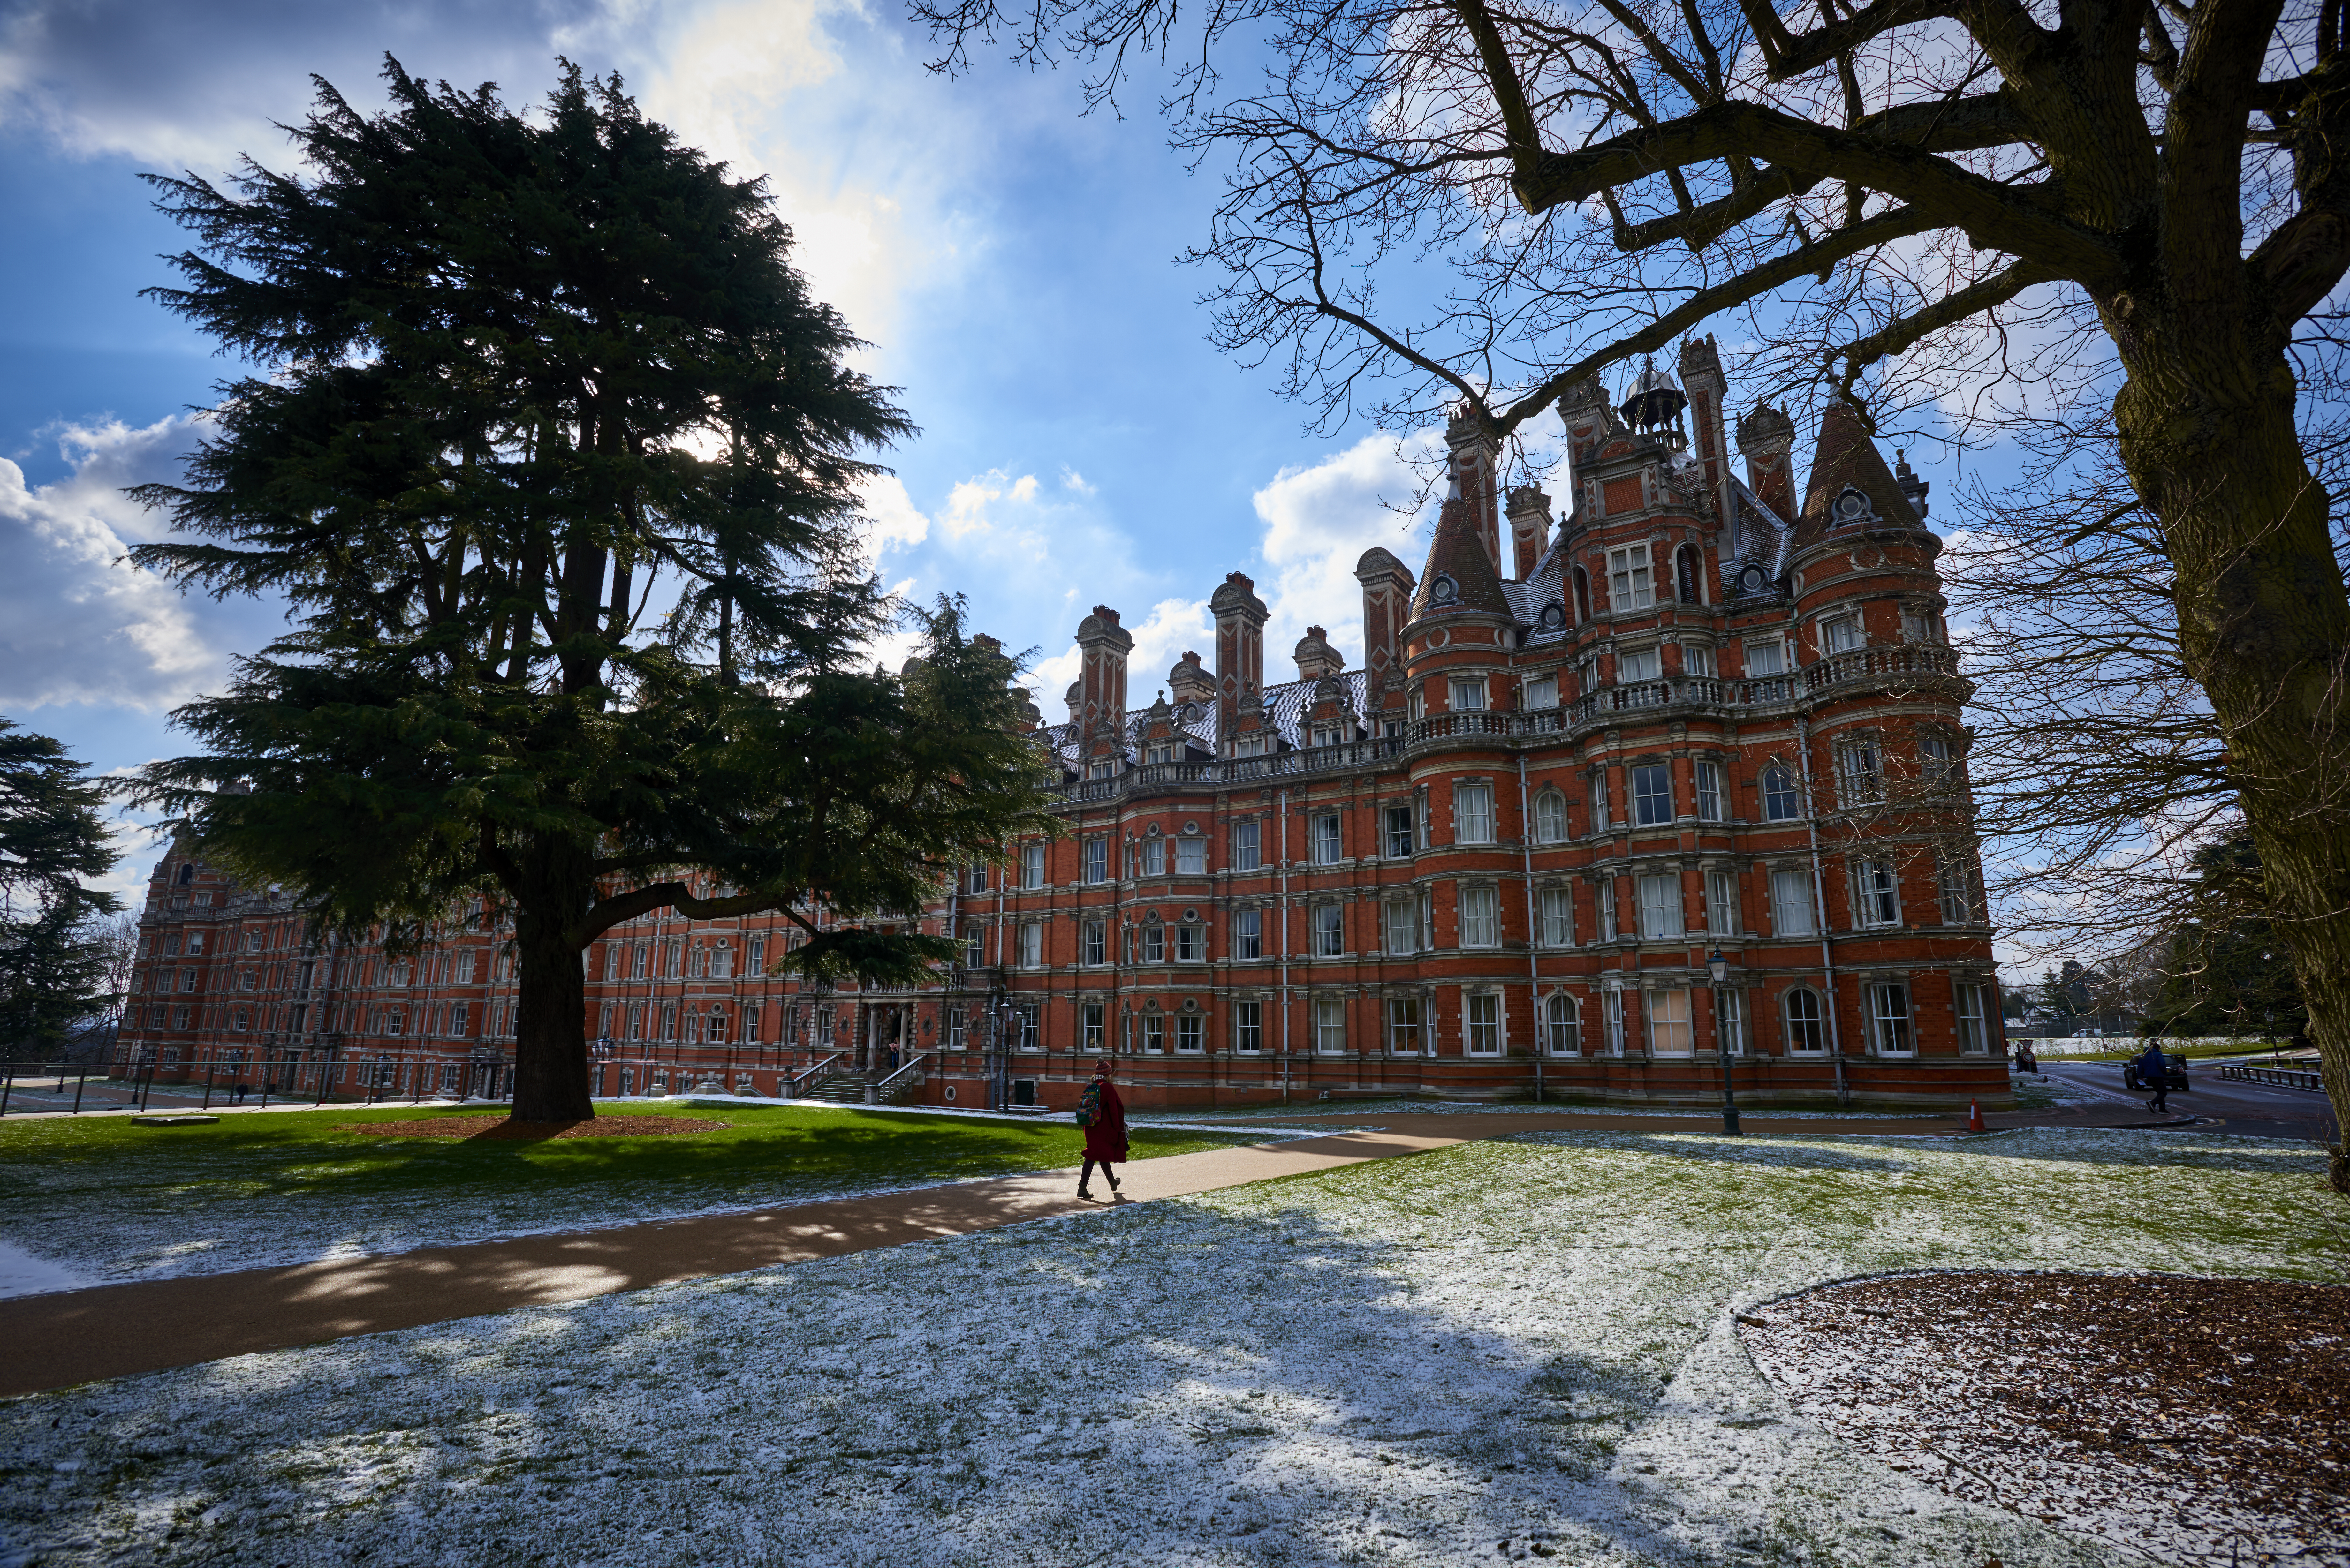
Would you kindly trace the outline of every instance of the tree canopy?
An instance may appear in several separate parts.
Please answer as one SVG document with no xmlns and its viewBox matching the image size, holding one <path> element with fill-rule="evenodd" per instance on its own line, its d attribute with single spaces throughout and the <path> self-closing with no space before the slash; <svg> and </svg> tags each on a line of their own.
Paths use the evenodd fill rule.
<svg viewBox="0 0 2350 1568">
<path fill-rule="evenodd" d="M 19 1059 L 44 1059 L 55 1054 L 74 1026 L 120 1000 L 98 924 L 120 907 L 113 895 L 89 887 L 86 879 L 105 875 L 119 861 L 101 815 L 106 788 L 73 760 L 61 743 L 0 716 L 0 1052 Z"/>
<path fill-rule="evenodd" d="M 247 162 L 231 183 L 154 177 L 161 207 L 198 236 L 161 302 L 265 369 L 228 385 L 184 483 L 140 492 L 178 526 L 135 558 L 196 590 L 285 596 L 289 635 L 240 663 L 232 687 L 174 715 L 204 749 L 146 770 L 140 794 L 181 815 L 203 852 L 238 877 L 285 888 L 329 923 L 417 940 L 463 909 L 506 927 L 520 963 L 515 1116 L 544 1121 L 589 1116 L 579 951 L 610 925 L 667 907 L 698 919 L 783 909 L 815 933 L 818 905 L 852 916 L 918 907 L 949 866 L 995 856 L 1008 834 L 1044 829 L 1037 755 L 1015 734 L 1014 665 L 949 601 L 912 616 L 922 653 L 901 678 L 868 666 L 870 641 L 903 612 L 882 594 L 858 548 L 858 483 L 878 471 L 863 453 L 912 432 L 892 397 L 846 363 L 858 341 L 790 265 L 791 236 L 759 181 L 739 180 L 640 115 L 617 78 L 593 82 L 568 66 L 537 117 L 511 109 L 494 88 L 429 88 L 388 61 L 389 109 L 363 116 L 328 85 L 294 138 L 301 176 Z M 937 939 L 851 929 L 801 948 L 796 961 L 905 977 L 945 954 Z"/>
</svg>

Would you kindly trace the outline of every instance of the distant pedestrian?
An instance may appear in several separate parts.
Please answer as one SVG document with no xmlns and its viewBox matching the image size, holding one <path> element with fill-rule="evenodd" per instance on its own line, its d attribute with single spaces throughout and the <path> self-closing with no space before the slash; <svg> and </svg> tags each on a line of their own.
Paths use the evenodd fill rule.
<svg viewBox="0 0 2350 1568">
<path fill-rule="evenodd" d="M 1096 1063 L 1093 1078 L 1081 1095 L 1076 1118 L 1086 1132 L 1085 1155 L 1077 1197 L 1090 1201 L 1089 1184 L 1095 1167 L 1099 1164 L 1109 1185 L 1113 1202 L 1120 1201 L 1120 1184 L 1112 1167 L 1128 1158 L 1128 1143 L 1122 1102 L 1110 1079 L 1111 1064 L 1107 1059 Z"/>
<path fill-rule="evenodd" d="M 2151 1087 L 2155 1096 L 2148 1107 L 2158 1112 L 2168 1112 L 2168 1068 L 2159 1041 L 2151 1043 L 2137 1061 L 2137 1075 L 2142 1087 Z"/>
<path fill-rule="evenodd" d="M 234 1083 L 233 1089 L 234 1103 L 241 1106 L 244 1101 L 249 1091 L 248 1085 L 243 1079 Z"/>
<path fill-rule="evenodd" d="M 2037 1074 L 2036 1052 L 2028 1042 L 2020 1047 L 2019 1053 L 2023 1072 Z"/>
</svg>

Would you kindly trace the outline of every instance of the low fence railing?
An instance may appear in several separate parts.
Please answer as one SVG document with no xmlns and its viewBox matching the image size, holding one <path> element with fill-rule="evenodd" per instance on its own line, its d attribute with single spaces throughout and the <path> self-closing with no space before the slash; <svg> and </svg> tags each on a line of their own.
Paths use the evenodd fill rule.
<svg viewBox="0 0 2350 1568">
<path fill-rule="evenodd" d="M 917 1054 L 901 1067 L 876 1082 L 872 1088 L 876 1101 L 888 1101 L 897 1093 L 921 1081 L 925 1064 L 931 1054 L 923 1051 Z"/>
<path fill-rule="evenodd" d="M 2324 1085 L 2319 1072 L 2241 1065 L 2227 1065 L 2220 1068 L 2221 1077 L 2309 1089 L 2323 1089 Z"/>
</svg>

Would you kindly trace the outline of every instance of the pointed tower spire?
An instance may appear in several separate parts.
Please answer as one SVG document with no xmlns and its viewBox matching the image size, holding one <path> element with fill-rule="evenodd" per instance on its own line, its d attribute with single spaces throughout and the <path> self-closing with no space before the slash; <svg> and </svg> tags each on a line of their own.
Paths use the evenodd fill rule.
<svg viewBox="0 0 2350 1568">
<path fill-rule="evenodd" d="M 1923 525 L 1901 485 L 1870 438 L 1860 411 L 1848 401 L 1835 398 L 1823 410 L 1817 448 L 1809 472 L 1805 500 L 1796 527 L 1794 543 L 1799 549 L 1842 527 L 1868 527 L 1923 530 Z"/>
<path fill-rule="evenodd" d="M 1410 612 L 1414 620 L 1428 615 L 1463 612 L 1495 614 L 1515 619 L 1483 537 L 1483 520 L 1472 501 L 1462 497 L 1457 480 L 1441 508 L 1427 562 Z"/>
</svg>

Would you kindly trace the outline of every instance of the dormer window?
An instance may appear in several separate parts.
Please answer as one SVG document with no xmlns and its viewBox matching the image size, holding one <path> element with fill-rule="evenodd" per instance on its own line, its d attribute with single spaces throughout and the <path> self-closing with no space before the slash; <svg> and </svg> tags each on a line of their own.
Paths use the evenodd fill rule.
<svg viewBox="0 0 2350 1568">
<path fill-rule="evenodd" d="M 1239 737 L 1233 743 L 1233 754 L 1238 757 L 1249 757 L 1267 754 L 1267 736 L 1261 734 Z"/>
<path fill-rule="evenodd" d="M 1344 727 L 1334 725 L 1314 727 L 1311 742 L 1315 747 L 1332 746 L 1344 743 L 1348 737 Z"/>
<path fill-rule="evenodd" d="M 1171 740 L 1149 742 L 1146 753 L 1146 761 L 1150 763 L 1167 763 L 1175 761 L 1175 748 Z"/>
<path fill-rule="evenodd" d="M 1091 780 L 1099 780 L 1114 777 L 1118 770 L 1118 763 L 1115 760 L 1096 761 L 1088 765 L 1087 777 Z"/>
</svg>

